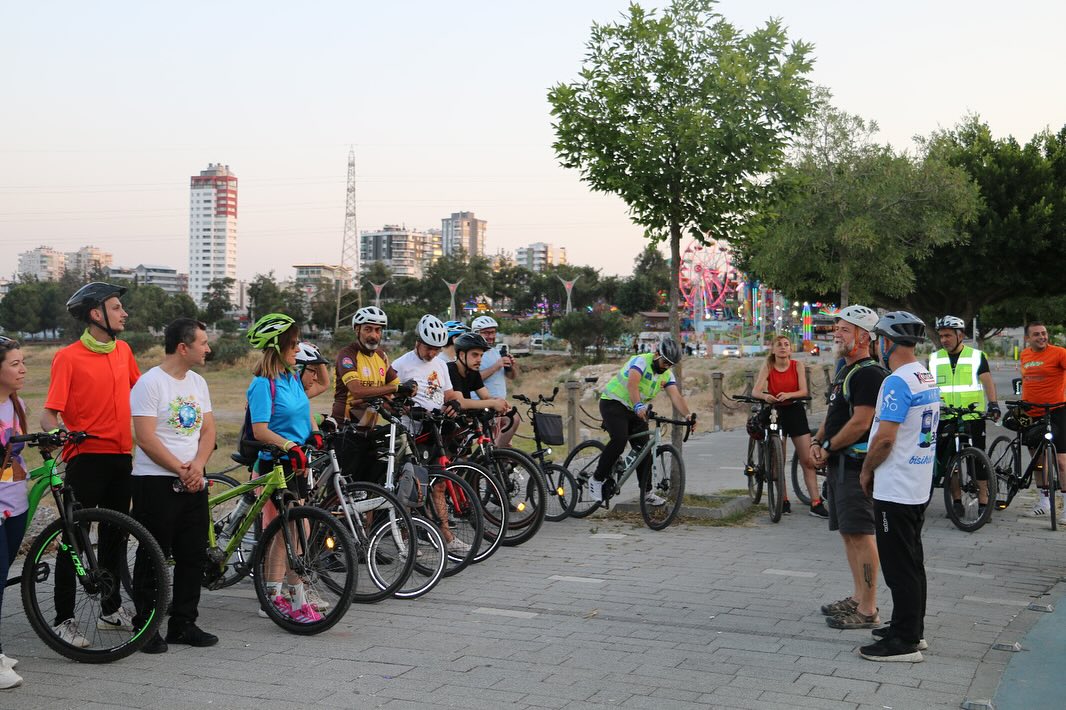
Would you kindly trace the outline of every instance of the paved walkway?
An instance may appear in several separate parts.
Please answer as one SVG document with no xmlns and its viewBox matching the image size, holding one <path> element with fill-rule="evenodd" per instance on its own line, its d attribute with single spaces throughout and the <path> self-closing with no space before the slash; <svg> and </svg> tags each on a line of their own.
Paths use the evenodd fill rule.
<svg viewBox="0 0 1066 710">
<path fill-rule="evenodd" d="M 817 606 L 851 591 L 839 537 L 801 510 L 773 525 L 761 514 L 749 528 L 723 528 L 683 525 L 659 532 L 599 517 L 547 525 L 528 545 L 501 550 L 494 558 L 445 581 L 424 599 L 354 607 L 336 628 L 315 638 L 289 635 L 258 615 L 249 585 L 203 595 L 201 625 L 223 638 L 218 647 L 202 650 L 174 646 L 163 656 L 136 655 L 113 665 L 72 664 L 46 649 L 28 627 L 15 589 L 8 592 L 2 620 L 5 651 L 19 658 L 25 687 L 0 693 L 0 708 L 254 708 L 282 703 L 290 707 L 348 707 L 681 708 L 958 708 L 963 701 L 996 698 L 996 707 L 1036 707 L 1043 691 L 1044 708 L 1061 703 L 1057 671 L 1063 667 L 1064 614 L 1029 610 L 1029 603 L 1053 604 L 1066 594 L 1061 578 L 1066 565 L 1065 532 L 1051 533 L 1047 522 L 1018 517 L 1032 499 L 1022 496 L 990 525 L 972 536 L 958 531 L 944 518 L 941 498 L 934 499 L 924 535 L 930 588 L 926 634 L 930 647 L 922 664 L 881 664 L 862 660 L 854 650 L 871 639 L 867 633 L 828 629 Z M 700 436 L 685 451 L 694 491 L 739 487 L 739 432 Z M 1017 654 L 993 648 L 1017 642 L 1027 650 Z M 882 616 L 890 615 L 891 599 L 881 588 Z"/>
</svg>

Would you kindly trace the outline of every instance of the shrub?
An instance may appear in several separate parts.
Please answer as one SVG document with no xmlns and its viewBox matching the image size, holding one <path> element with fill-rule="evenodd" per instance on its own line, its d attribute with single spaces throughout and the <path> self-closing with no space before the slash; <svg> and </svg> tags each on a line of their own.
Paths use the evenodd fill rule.
<svg viewBox="0 0 1066 710">
<path fill-rule="evenodd" d="M 212 362 L 231 366 L 235 364 L 239 361 L 252 350 L 250 346 L 244 338 L 240 337 L 222 337 L 215 342 L 211 346 L 212 353 L 211 358 Z"/>
<path fill-rule="evenodd" d="M 142 353 L 154 346 L 162 344 L 162 338 L 143 331 L 137 331 L 133 332 L 122 332 L 121 339 L 127 342 L 133 353 L 138 354 Z"/>
</svg>

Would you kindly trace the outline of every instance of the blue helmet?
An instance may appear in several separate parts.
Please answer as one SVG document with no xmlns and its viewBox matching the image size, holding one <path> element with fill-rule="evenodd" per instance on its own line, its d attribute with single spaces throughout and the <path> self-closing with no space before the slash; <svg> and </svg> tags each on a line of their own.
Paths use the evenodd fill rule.
<svg viewBox="0 0 1066 710">
<path fill-rule="evenodd" d="M 449 345 L 453 340 L 453 339 L 462 334 L 471 332 L 469 327 L 461 321 L 455 320 L 451 320 L 444 323 L 447 330 L 447 337 Z"/>
</svg>

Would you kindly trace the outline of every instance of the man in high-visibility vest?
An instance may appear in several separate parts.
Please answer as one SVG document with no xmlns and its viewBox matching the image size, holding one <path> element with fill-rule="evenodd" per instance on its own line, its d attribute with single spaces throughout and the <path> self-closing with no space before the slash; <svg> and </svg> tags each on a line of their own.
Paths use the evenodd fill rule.
<svg viewBox="0 0 1066 710">
<path fill-rule="evenodd" d="M 999 420 L 1000 414 L 995 387 L 987 358 L 983 352 L 965 344 L 965 322 L 959 317 L 947 315 L 937 319 L 936 326 L 942 348 L 930 356 L 928 369 L 936 377 L 936 384 L 940 389 L 942 402 L 947 405 L 963 408 L 976 405 L 974 413 L 964 416 L 963 431 L 970 433 L 972 445 L 985 449 L 985 422 L 981 415 L 982 409 L 995 421 Z M 978 480 L 978 503 L 982 513 L 988 502 L 987 481 Z M 937 458 L 942 470 L 953 451 L 948 446 L 937 446 Z M 954 497 L 955 512 L 961 516 L 964 512 L 961 500 L 961 491 L 955 490 Z M 938 434 L 938 439 L 946 425 L 945 418 L 941 416 Z"/>
</svg>

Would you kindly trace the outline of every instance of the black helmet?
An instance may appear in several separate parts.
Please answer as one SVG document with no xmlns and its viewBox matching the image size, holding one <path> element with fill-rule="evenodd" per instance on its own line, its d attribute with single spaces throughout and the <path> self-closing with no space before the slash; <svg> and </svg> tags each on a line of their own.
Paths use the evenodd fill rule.
<svg viewBox="0 0 1066 710">
<path fill-rule="evenodd" d="M 481 335 L 476 333 L 464 333 L 455 338 L 454 343 L 456 352 L 465 352 L 474 349 L 479 349 L 486 352 L 492 348 Z"/>
<path fill-rule="evenodd" d="M 664 337 L 658 347 L 658 354 L 671 365 L 677 364 L 680 360 L 682 356 L 682 351 L 677 342 L 670 337 Z"/>
<path fill-rule="evenodd" d="M 116 296 L 120 297 L 126 293 L 127 288 L 102 282 L 93 282 L 82 287 L 67 300 L 66 307 L 69 313 L 77 320 L 89 323 L 89 310 L 99 307 L 108 299 Z"/>
<path fill-rule="evenodd" d="M 893 311 L 882 316 L 878 321 L 873 333 L 883 336 L 896 343 L 909 346 L 913 346 L 926 340 L 926 325 L 920 318 L 906 311 Z"/>
</svg>

